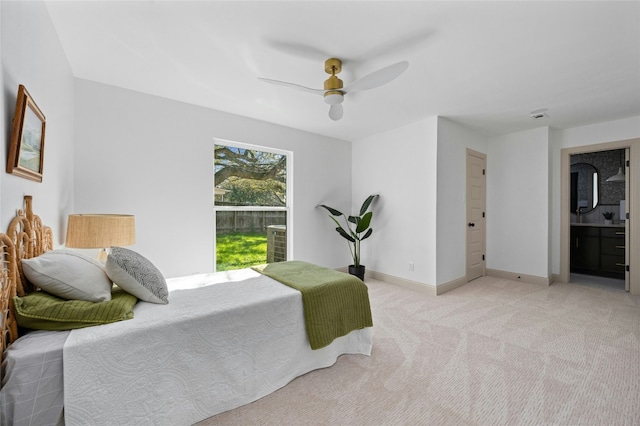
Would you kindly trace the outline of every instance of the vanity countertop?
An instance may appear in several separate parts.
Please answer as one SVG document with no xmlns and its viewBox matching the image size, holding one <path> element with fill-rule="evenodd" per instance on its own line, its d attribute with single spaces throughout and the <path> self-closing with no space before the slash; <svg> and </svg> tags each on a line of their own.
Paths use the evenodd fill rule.
<svg viewBox="0 0 640 426">
<path fill-rule="evenodd" d="M 615 224 L 594 223 L 571 223 L 571 226 L 590 227 L 608 227 L 621 228 L 625 227 L 625 224 L 619 224 L 621 223 Z"/>
</svg>

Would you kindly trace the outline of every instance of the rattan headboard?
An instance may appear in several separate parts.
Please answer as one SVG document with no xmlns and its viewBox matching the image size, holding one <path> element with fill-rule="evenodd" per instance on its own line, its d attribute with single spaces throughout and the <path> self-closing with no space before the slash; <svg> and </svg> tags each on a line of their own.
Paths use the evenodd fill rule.
<svg viewBox="0 0 640 426">
<path fill-rule="evenodd" d="M 16 216 L 11 222 L 8 228 L 7 234 L 0 234 L 0 320 L 2 321 L 0 339 L 0 360 L 4 352 L 4 349 L 19 337 L 12 298 L 17 295 L 22 296 L 35 290 L 31 284 L 25 279 L 22 270 L 21 259 L 35 257 L 53 248 L 53 236 L 51 228 L 44 226 L 39 216 L 33 214 L 32 207 L 32 196 L 24 196 L 24 210 L 19 209 Z"/>
</svg>

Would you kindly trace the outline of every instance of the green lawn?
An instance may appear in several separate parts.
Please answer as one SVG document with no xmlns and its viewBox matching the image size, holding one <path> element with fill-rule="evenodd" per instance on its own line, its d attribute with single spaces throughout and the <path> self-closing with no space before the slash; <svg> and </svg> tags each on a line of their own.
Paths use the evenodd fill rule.
<svg viewBox="0 0 640 426">
<path fill-rule="evenodd" d="M 216 240 L 216 270 L 220 271 L 240 269 L 266 263 L 267 255 L 267 238 L 266 233 L 233 233 L 231 234 L 217 235 Z"/>
</svg>

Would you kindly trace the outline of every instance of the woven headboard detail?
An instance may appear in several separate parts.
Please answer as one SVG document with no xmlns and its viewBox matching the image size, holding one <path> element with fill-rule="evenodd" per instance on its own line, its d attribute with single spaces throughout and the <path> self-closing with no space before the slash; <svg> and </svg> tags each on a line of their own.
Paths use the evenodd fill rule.
<svg viewBox="0 0 640 426">
<path fill-rule="evenodd" d="M 18 210 L 16 217 L 11 221 L 6 234 L 0 234 L 0 321 L 0 349 L 2 349 L 1 358 L 5 348 L 19 337 L 12 298 L 16 296 L 22 296 L 36 290 L 25 278 L 20 260 L 35 257 L 53 248 L 53 234 L 51 228 L 43 225 L 39 216 L 33 214 L 32 205 L 32 196 L 24 196 L 24 210 Z"/>
<path fill-rule="evenodd" d="M 35 257 L 53 248 L 53 236 L 51 228 L 43 226 L 42 222 L 39 216 L 33 214 L 32 205 L 32 196 L 28 195 L 24 197 L 25 205 L 24 211 L 19 209 L 16 216 L 10 223 L 7 233 L 8 237 L 13 241 L 16 251 L 16 255 L 18 259 L 27 259 Z M 31 284 L 24 278 L 21 262 L 17 262 L 17 268 L 18 274 L 16 284 L 16 292 L 18 296 L 22 296 L 35 290 Z"/>
<path fill-rule="evenodd" d="M 5 348 L 12 342 L 18 338 L 18 333 L 17 324 L 13 312 L 13 303 L 12 299 L 16 294 L 15 279 L 17 271 L 16 270 L 17 265 L 14 245 L 11 239 L 5 234 L 0 234 L 0 257 L 1 261 L 0 270 L 0 320 L 1 324 L 0 343 L 0 349 L 2 349 L 2 353 L 0 353 L 0 361 Z"/>
</svg>

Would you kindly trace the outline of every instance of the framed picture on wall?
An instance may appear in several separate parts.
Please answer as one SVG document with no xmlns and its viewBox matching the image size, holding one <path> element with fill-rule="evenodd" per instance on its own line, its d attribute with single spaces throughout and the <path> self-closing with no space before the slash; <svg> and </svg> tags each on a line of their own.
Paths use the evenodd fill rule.
<svg viewBox="0 0 640 426">
<path fill-rule="evenodd" d="M 13 124 L 12 134 L 7 164 L 7 173 L 16 175 L 42 183 L 46 118 L 23 85 L 19 85 Z"/>
</svg>

